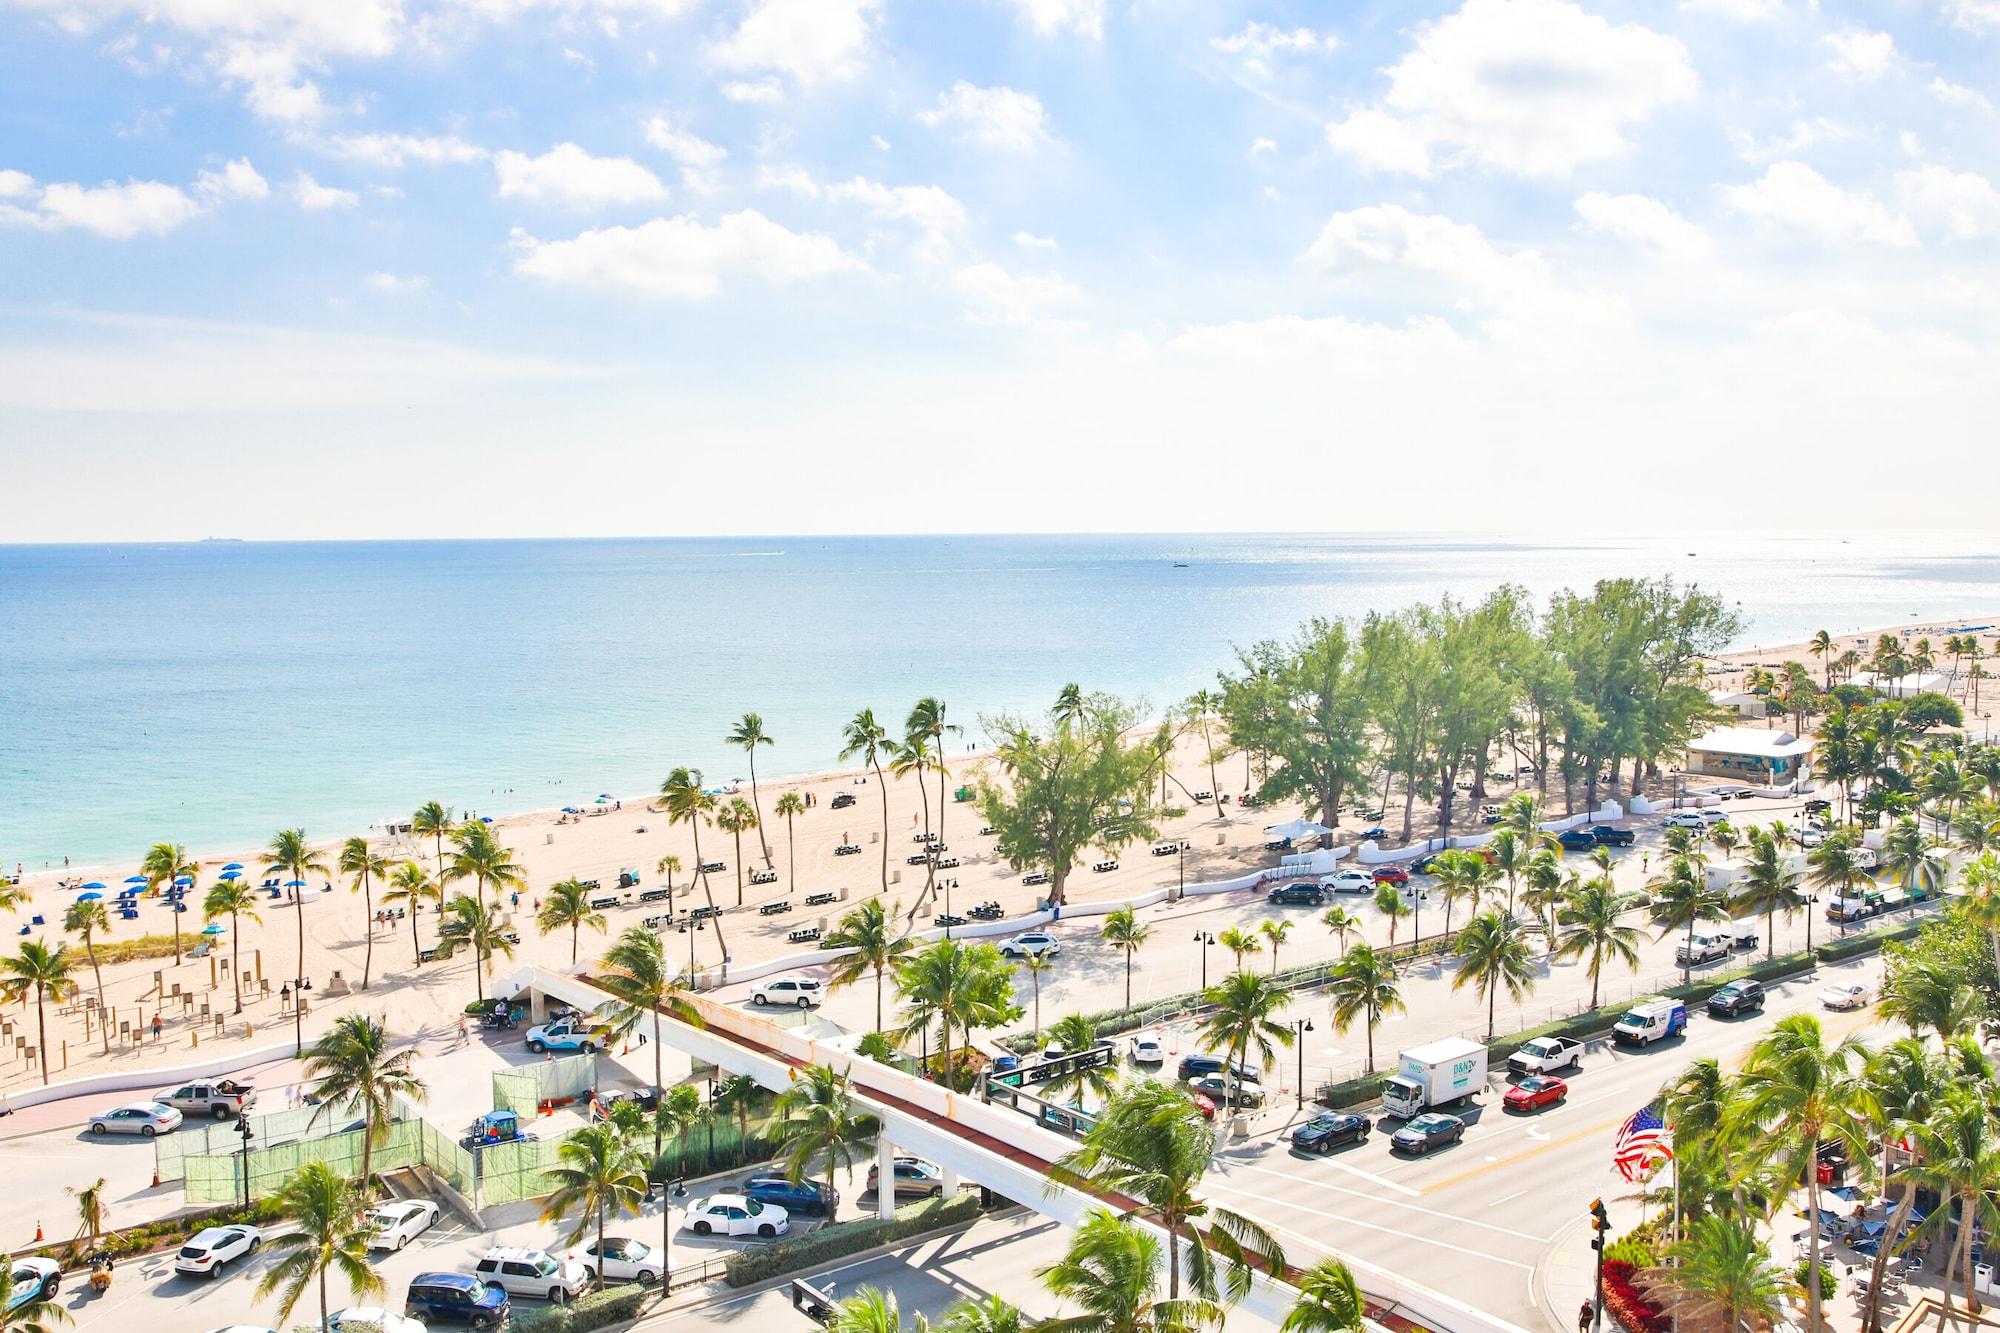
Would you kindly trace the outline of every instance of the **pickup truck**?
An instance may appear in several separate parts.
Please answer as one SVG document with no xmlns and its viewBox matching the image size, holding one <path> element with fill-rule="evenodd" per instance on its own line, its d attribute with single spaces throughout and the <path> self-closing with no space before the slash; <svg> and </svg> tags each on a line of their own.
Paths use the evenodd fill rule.
<svg viewBox="0 0 2000 1333">
<path fill-rule="evenodd" d="M 608 1044 L 609 1027 L 574 1016 L 553 1023 L 532 1028 L 526 1034 L 526 1044 L 529 1051 L 539 1054 L 548 1051 L 572 1051 L 595 1052 Z"/>
<path fill-rule="evenodd" d="M 1568 1039 L 1551 1037 L 1534 1039 L 1525 1043 L 1508 1057 L 1508 1069 L 1515 1074 L 1545 1074 L 1579 1067 L 1585 1050 L 1583 1042 Z"/>
<path fill-rule="evenodd" d="M 1719 932 L 1703 931 L 1694 931 L 1676 948 L 1675 959 L 1677 965 L 1683 967 L 1729 957 L 1734 947 L 1734 939 L 1732 935 Z"/>
<path fill-rule="evenodd" d="M 224 1079 L 211 1082 L 196 1082 L 156 1094 L 153 1101 L 171 1106 L 189 1116 L 208 1116 L 218 1120 L 230 1119 L 247 1110 L 255 1101 L 255 1090 L 249 1084 Z"/>
<path fill-rule="evenodd" d="M 1633 846 L 1636 840 L 1636 833 L 1630 829 L 1623 829 L 1608 825 L 1599 824 L 1590 826 L 1589 831 L 1599 845 L 1610 846 Z"/>
</svg>

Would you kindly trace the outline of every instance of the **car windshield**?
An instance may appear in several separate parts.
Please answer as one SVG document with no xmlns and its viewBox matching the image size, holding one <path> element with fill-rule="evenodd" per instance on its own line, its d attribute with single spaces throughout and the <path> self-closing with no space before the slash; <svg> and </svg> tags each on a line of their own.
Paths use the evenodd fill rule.
<svg viewBox="0 0 2000 1333">
<path fill-rule="evenodd" d="M 753 1216 L 760 1214 L 764 1209 L 764 1205 L 756 1201 L 752 1200 L 747 1202 L 747 1210 Z"/>
<path fill-rule="evenodd" d="M 551 1256 L 543 1255 L 535 1266 L 535 1270 L 538 1276 L 546 1277 L 558 1271 L 559 1265 Z"/>
</svg>

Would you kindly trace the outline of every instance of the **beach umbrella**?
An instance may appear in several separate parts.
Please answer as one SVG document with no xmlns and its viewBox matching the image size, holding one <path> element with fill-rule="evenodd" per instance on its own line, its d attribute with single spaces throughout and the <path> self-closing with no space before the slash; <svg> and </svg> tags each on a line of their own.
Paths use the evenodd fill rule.
<svg viewBox="0 0 2000 1333">
<path fill-rule="evenodd" d="M 97 900 L 103 897 L 101 893 L 93 891 L 88 891 L 78 895 L 77 901 Z"/>
<path fill-rule="evenodd" d="M 242 863 L 231 862 L 222 867 L 226 871 L 239 871 L 245 868 Z"/>
<path fill-rule="evenodd" d="M 219 879 L 226 881 L 233 881 L 241 877 L 241 870 L 225 870 L 219 875 Z"/>
<path fill-rule="evenodd" d="M 481 822 L 487 825 L 491 825 L 495 822 L 492 817 L 481 817 Z"/>
<path fill-rule="evenodd" d="M 188 887 L 193 885 L 194 881 L 191 877 L 183 876 L 175 878 L 172 882 L 175 887 Z"/>
<path fill-rule="evenodd" d="M 308 887 L 305 881 L 296 879 L 291 881 L 286 881 L 285 887 L 292 888 L 299 888 Z"/>
<path fill-rule="evenodd" d="M 96 890 L 103 890 L 106 886 L 103 882 L 92 881 L 87 883 L 83 886 L 85 889 Z"/>
<path fill-rule="evenodd" d="M 565 814 L 576 814 L 581 813 L 579 808 L 572 806 L 564 806 L 561 812 Z"/>
<path fill-rule="evenodd" d="M 226 933 L 227 928 L 216 922 L 205 927 L 200 933 L 206 936 L 219 936 Z"/>
<path fill-rule="evenodd" d="M 126 878 L 123 882 L 128 885 L 143 885 L 147 883 L 146 877 L 142 875 L 134 875 Z"/>
</svg>

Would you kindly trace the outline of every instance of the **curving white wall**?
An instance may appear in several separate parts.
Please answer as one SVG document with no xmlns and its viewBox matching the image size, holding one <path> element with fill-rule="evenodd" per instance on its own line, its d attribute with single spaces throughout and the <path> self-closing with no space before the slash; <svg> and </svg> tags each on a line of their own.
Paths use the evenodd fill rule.
<svg viewBox="0 0 2000 1333">
<path fill-rule="evenodd" d="M 213 1077 L 286 1058 L 294 1054 L 294 1043 L 288 1040 L 272 1046 L 209 1059 L 205 1061 L 166 1068 L 135 1069 L 59 1082 L 7 1095 L 7 1106 L 16 1110 L 78 1096 L 140 1089 L 159 1090 L 197 1079 Z"/>
</svg>

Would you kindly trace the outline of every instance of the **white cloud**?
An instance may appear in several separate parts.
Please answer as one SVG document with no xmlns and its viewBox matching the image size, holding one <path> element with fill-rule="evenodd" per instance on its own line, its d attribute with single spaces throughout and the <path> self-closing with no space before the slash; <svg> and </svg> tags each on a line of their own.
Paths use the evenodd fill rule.
<svg viewBox="0 0 2000 1333">
<path fill-rule="evenodd" d="M 228 162 L 221 171 L 203 170 L 199 173 L 195 186 L 196 193 L 206 200 L 214 201 L 235 200 L 262 200 L 269 196 L 269 184 L 247 159 L 236 159 Z"/>
<path fill-rule="evenodd" d="M 1915 216 L 1939 224 L 1958 240 L 2000 235 L 2000 191 L 1983 176 L 1932 165 L 1898 174 L 1897 185 L 1905 207 Z"/>
<path fill-rule="evenodd" d="M 1329 144 L 1378 169 L 1428 176 L 1440 165 L 1471 164 L 1525 176 L 1564 176 L 1581 163 L 1617 156 L 1628 148 L 1627 133 L 1660 107 L 1692 97 L 1699 80 L 1681 42 L 1634 23 L 1615 25 L 1564 0 L 1468 0 L 1456 14 L 1417 26 L 1415 44 L 1388 72 L 1391 87 L 1375 106 L 1352 108 L 1347 118 L 1328 127 Z"/>
<path fill-rule="evenodd" d="M 1739 22 L 1769 22 L 1781 17 L 1785 11 L 1784 0 L 1681 0 L 1680 9 L 1685 12 L 1704 13 Z"/>
<path fill-rule="evenodd" d="M 879 134 L 871 134 L 869 140 L 872 147 L 881 152 L 887 152 L 891 150 L 891 145 L 889 141 Z"/>
<path fill-rule="evenodd" d="M 290 124 L 305 124 L 317 121 L 325 110 L 318 86 L 299 74 L 300 56 L 291 46 L 244 41 L 226 43 L 214 54 L 217 71 L 225 80 L 245 86 L 245 103 L 255 115 Z"/>
<path fill-rule="evenodd" d="M 1003 326 L 1025 326 L 1043 321 L 1055 312 L 1074 303 L 1080 294 L 1075 286 L 1058 276 L 1045 274 L 1015 274 L 990 261 L 961 268 L 952 278 L 952 287 L 966 303 L 967 317 L 976 323 Z"/>
<path fill-rule="evenodd" d="M 792 231 L 752 209 L 725 215 L 711 228 L 688 216 L 655 219 L 637 227 L 614 227 L 587 231 L 570 240 L 544 241 L 516 233 L 516 272 L 551 282 L 669 299 L 705 299 L 718 294 L 725 279 L 751 276 L 777 285 L 861 268 L 831 237 Z"/>
<path fill-rule="evenodd" d="M 369 289 L 387 295 L 405 295 L 428 290 L 428 278 L 422 275 L 399 275 L 385 271 L 372 273 L 363 281 Z"/>
<path fill-rule="evenodd" d="M 803 86 L 855 75 L 864 65 L 871 38 L 870 24 L 881 0 L 752 0 L 739 26 L 729 38 L 708 48 L 710 60 L 720 68 L 733 71 L 766 71 L 787 75 Z"/>
<path fill-rule="evenodd" d="M 728 81 L 721 86 L 721 92 L 726 99 L 745 104 L 772 104 L 782 99 L 783 91 L 781 83 L 775 79 L 763 79 L 752 81 Z"/>
<path fill-rule="evenodd" d="M 1669 258 L 1701 258 L 1713 249 L 1706 232 L 1660 202 L 1645 195 L 1627 194 L 1613 196 L 1593 191 L 1578 198 L 1573 206 L 1586 229 L 1612 235 Z"/>
<path fill-rule="evenodd" d="M 939 95 L 937 107 L 917 113 L 917 120 L 932 128 L 955 127 L 961 136 L 991 147 L 1011 151 L 1027 151 L 1052 142 L 1045 110 L 1037 95 L 1002 86 L 982 88 L 960 79 L 947 91 Z"/>
<path fill-rule="evenodd" d="M 488 155 L 485 149 L 468 143 L 453 135 L 415 136 L 398 133 L 368 133 L 333 136 L 325 145 L 338 156 L 389 168 L 399 168 L 411 163 L 430 165 L 471 163 L 485 160 Z"/>
<path fill-rule="evenodd" d="M 1808 233 L 1830 242 L 1861 241 L 1903 248 L 1917 244 L 1910 222 L 1892 213 L 1869 194 L 1843 190 L 1803 163 L 1788 161 L 1772 164 L 1757 182 L 1725 188 L 1724 197 L 1737 211 L 1770 225 Z"/>
<path fill-rule="evenodd" d="M 573 143 L 564 142 L 536 158 L 510 150 L 494 155 L 498 197 L 523 199 L 536 204 L 584 209 L 650 202 L 665 198 L 666 188 L 650 170 L 626 157 L 595 157 Z"/>
<path fill-rule="evenodd" d="M 27 173 L 14 169 L 0 169 L 0 199 L 22 198 L 32 194 L 36 188 L 34 178 Z"/>
<path fill-rule="evenodd" d="M 1933 78 L 1927 89 L 1939 100 L 1948 105 L 1981 111 L 1990 114 L 1994 113 L 1994 104 L 1986 96 L 1971 88 L 1949 82 L 1941 78 Z"/>
<path fill-rule="evenodd" d="M 726 150 L 676 126 L 664 116 L 654 116 L 644 122 L 643 131 L 647 142 L 667 153 L 681 167 L 683 182 L 694 190 L 705 191 L 713 187 L 715 179 L 714 168 L 729 155 Z"/>
<path fill-rule="evenodd" d="M 1278 152 L 1279 146 L 1274 140 L 1264 137 L 1258 137 L 1253 140 L 1249 153 L 1253 157 L 1266 154 L 1274 154 Z"/>
<path fill-rule="evenodd" d="M 1013 0 L 1015 8 L 1037 33 L 1048 37 L 1068 30 L 1093 39 L 1102 39 L 1105 0 Z"/>
<path fill-rule="evenodd" d="M 859 203 L 875 216 L 886 219 L 908 221 L 926 231 L 940 235 L 961 230 L 967 221 L 964 205 L 954 196 L 937 186 L 889 186 L 857 176 L 847 181 L 827 186 L 823 193 L 829 201 Z"/>
<path fill-rule="evenodd" d="M 354 206 L 359 200 L 354 191 L 320 184 L 308 173 L 300 171 L 291 184 L 291 195 L 298 207 L 307 211 L 321 211 Z"/>
<path fill-rule="evenodd" d="M 1829 52 L 1827 68 L 1844 76 L 1864 81 L 1877 79 L 1894 67 L 1899 59 L 1893 38 L 1889 33 L 1850 27 L 1827 35 L 1822 39 Z"/>
<path fill-rule="evenodd" d="M 1244 29 L 1230 36 L 1211 38 L 1209 44 L 1213 49 L 1226 54 L 1247 56 L 1262 61 L 1282 52 L 1297 53 L 1330 53 L 1339 46 L 1339 37 L 1331 31 L 1322 32 L 1303 27 L 1288 30 L 1254 20 L 1247 23 Z"/>
<path fill-rule="evenodd" d="M 1015 245 L 1025 248 L 1053 251 L 1059 248 L 1056 239 L 1018 230 L 1010 237 Z"/>
<path fill-rule="evenodd" d="M 808 198 L 819 198 L 821 192 L 819 186 L 806 171 L 795 166 L 777 167 L 766 165 L 759 169 L 759 186 L 766 189 L 784 189 Z"/>
<path fill-rule="evenodd" d="M 1786 131 L 1761 140 L 1750 133 L 1732 128 L 1726 132 L 1741 158 L 1749 163 L 1763 163 L 1795 157 L 1808 148 L 1824 143 L 1841 141 L 1853 137 L 1853 131 L 1825 117 L 1794 120 Z"/>
<path fill-rule="evenodd" d="M 2000 0 L 1956 0 L 1947 7 L 1952 11 L 1955 26 L 1977 32 L 1984 32 L 2000 26 Z"/>
</svg>

